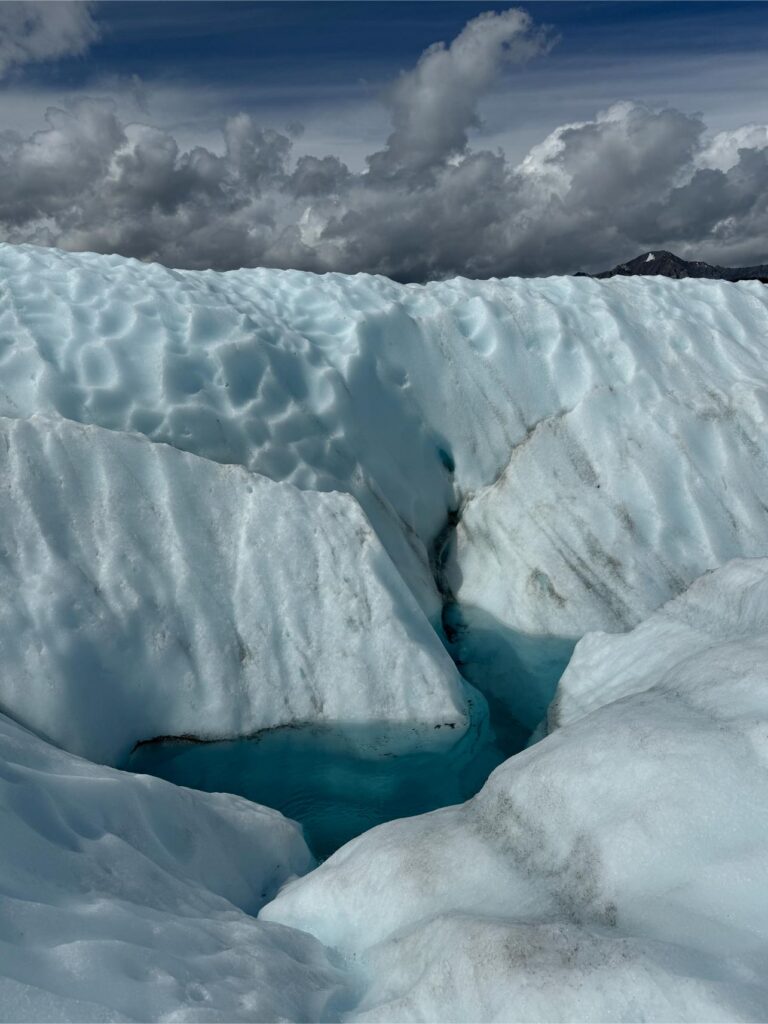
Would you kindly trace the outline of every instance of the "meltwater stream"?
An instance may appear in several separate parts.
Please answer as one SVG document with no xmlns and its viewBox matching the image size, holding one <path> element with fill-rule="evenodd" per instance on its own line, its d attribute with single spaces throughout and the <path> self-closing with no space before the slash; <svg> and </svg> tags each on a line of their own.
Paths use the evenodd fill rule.
<svg viewBox="0 0 768 1024">
<path fill-rule="evenodd" d="M 331 730 L 281 728 L 267 731 L 249 739 L 205 743 L 188 739 L 162 739 L 139 745 L 125 766 L 130 771 L 156 775 L 174 783 L 207 791 L 228 791 L 276 809 L 302 824 L 307 842 L 316 857 L 323 860 L 347 841 L 382 822 L 465 801 L 479 790 L 492 770 L 510 755 L 499 745 L 483 709 L 483 719 L 474 723 L 467 732 L 448 752 L 365 758 L 351 752 Z"/>
<path fill-rule="evenodd" d="M 527 746 L 533 727 L 525 725 L 511 712 L 509 703 L 490 693 L 487 700 L 478 692 L 472 700 L 472 722 L 467 732 L 447 751 L 362 758 L 331 729 L 309 727 L 266 730 L 253 737 L 229 741 L 200 741 L 193 738 L 161 738 L 138 745 L 124 768 L 139 773 L 147 773 L 196 790 L 232 792 L 280 811 L 303 825 L 305 838 L 317 859 L 325 859 L 348 840 L 387 821 L 466 801 L 479 791 L 489 775 L 500 763 Z M 547 681 L 553 696 L 559 672 Z M 365 747 L 363 736 L 354 744 L 355 751 Z"/>
<path fill-rule="evenodd" d="M 230 792 L 275 809 L 300 823 L 313 854 L 321 861 L 354 837 L 382 823 L 463 802 L 477 793 L 495 767 L 527 746 L 543 719 L 573 649 L 574 642 L 553 637 L 528 638 L 503 628 L 501 624 L 457 605 L 443 571 L 461 512 L 451 512 L 433 545 L 431 568 L 443 602 L 442 621 L 436 630 L 463 676 L 475 690 L 470 697 L 471 723 L 465 734 L 446 751 L 364 757 L 359 752 L 372 748 L 362 727 L 355 736 L 326 727 L 313 726 L 267 729 L 253 736 L 226 741 L 208 741 L 190 737 L 161 737 L 137 744 L 125 766 L 127 770 L 158 776 L 176 784 L 211 792 Z"/>
</svg>

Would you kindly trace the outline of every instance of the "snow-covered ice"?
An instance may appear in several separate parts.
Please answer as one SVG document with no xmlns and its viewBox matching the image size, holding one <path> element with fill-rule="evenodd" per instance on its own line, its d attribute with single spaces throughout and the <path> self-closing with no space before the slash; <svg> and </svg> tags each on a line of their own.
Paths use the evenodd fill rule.
<svg viewBox="0 0 768 1024">
<path fill-rule="evenodd" d="M 382 278 L 273 271 L 181 272 L 117 258 L 0 244 L 0 711 L 0 876 L 0 1019 L 763 1020 L 768 1013 L 768 817 L 768 747 L 768 293 L 762 284 L 645 278 L 454 281 L 402 286 Z M 326 830 L 326 848 L 382 819 L 315 869 L 297 827 L 257 804 L 268 799 Z M 258 800 L 194 791 L 113 767 L 147 770 L 210 790 L 240 788 Z M 486 774 L 537 728 L 534 744 L 500 764 L 472 800 Z"/>
<path fill-rule="evenodd" d="M 307 871 L 313 864 L 298 827 L 275 812 L 230 795 L 200 793 L 145 776 L 135 776 L 95 765 L 56 749 L 0 714 L 0 1021 L 229 1021 L 318 1020 L 337 1014 L 348 999 L 349 981 L 332 954 L 307 935 L 257 921 L 253 916 L 287 878 Z"/>
<path fill-rule="evenodd" d="M 350 1020 L 764 1020 L 768 1009 L 768 817 L 762 812 L 768 791 L 768 560 L 736 561 L 702 579 L 632 632 L 621 636 L 593 633 L 580 642 L 555 700 L 549 737 L 497 768 L 479 795 L 465 805 L 383 825 L 352 842 L 309 876 L 288 885 L 260 916 L 304 930 L 364 962 L 370 986 Z"/>
<path fill-rule="evenodd" d="M 703 572 L 738 556 L 768 553 L 768 320 L 765 288 L 728 292 L 728 284 L 691 289 L 691 282 L 629 278 L 606 282 L 509 282 L 531 299 L 526 315 L 530 340 L 511 330 L 509 348 L 517 362 L 516 376 L 526 381 L 541 405 L 523 437 L 509 449 L 506 464 L 491 484 L 467 496 L 445 573 L 460 606 L 461 656 L 468 678 L 507 699 L 513 712 L 531 724 L 545 706 L 569 653 L 566 643 L 591 630 L 624 630 L 638 623 Z M 528 709 L 508 690 L 510 672 L 525 680 L 532 703 Z M 536 291 L 550 288 L 549 305 L 542 308 Z"/>
<path fill-rule="evenodd" d="M 337 737 L 374 755 L 443 746 L 467 727 L 468 713 L 462 682 L 447 653 L 353 499 L 343 494 L 305 491 L 131 435 L 38 416 L 0 422 L 0 702 L 15 718 L 68 750 L 103 763 L 121 765 L 137 743 L 165 736 L 191 736 L 208 740 L 249 736 L 278 727 L 332 727 Z"/>
<path fill-rule="evenodd" d="M 512 668 L 528 671 L 545 704 L 563 659 L 533 650 L 528 640 L 543 634 L 571 642 L 588 630 L 631 627 L 703 572 L 733 557 L 766 552 L 766 388 L 768 356 L 768 298 L 762 284 L 637 278 L 452 281 L 402 287 L 384 278 L 284 271 L 180 272 L 124 259 L 0 244 L 0 416 L 56 415 L 121 431 L 135 431 L 220 463 L 233 463 L 304 489 L 339 490 L 354 495 L 428 618 L 438 623 L 442 600 L 434 581 L 435 545 L 453 511 L 462 509 L 455 542 L 446 553 L 444 579 L 461 603 L 464 632 L 463 662 L 473 682 L 481 670 L 497 691 Z"/>
</svg>

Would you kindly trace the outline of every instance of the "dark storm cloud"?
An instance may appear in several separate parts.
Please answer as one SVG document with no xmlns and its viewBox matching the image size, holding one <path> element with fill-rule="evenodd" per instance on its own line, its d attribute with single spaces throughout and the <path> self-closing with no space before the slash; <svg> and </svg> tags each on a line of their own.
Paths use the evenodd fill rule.
<svg viewBox="0 0 768 1024">
<path fill-rule="evenodd" d="M 31 136 L 0 133 L 0 231 L 5 239 L 124 254 L 180 267 L 288 266 L 314 270 L 373 271 L 408 281 L 459 274 L 470 276 L 552 273 L 601 268 L 646 248 L 665 247 L 705 258 L 747 262 L 767 259 L 768 130 L 756 125 L 708 138 L 703 120 L 671 109 L 652 110 L 636 103 L 618 103 L 590 121 L 559 127 L 514 167 L 502 153 L 471 149 L 470 132 L 478 126 L 478 103 L 507 65 L 545 54 L 553 41 L 519 10 L 473 18 L 452 43 L 428 47 L 414 68 L 399 77 L 386 95 L 393 127 L 384 147 L 368 156 L 366 171 L 353 173 L 337 156 L 291 156 L 298 128 L 277 132 L 242 114 L 225 121 L 220 153 L 200 146 L 183 151 L 171 133 L 142 123 L 123 123 L 109 101 L 89 101 L 47 112 L 45 128 Z M 47 34 L 30 43 L 37 30 L 27 22 L 25 50 L 0 35 L 0 68 L 56 54 Z M 69 52 L 88 45 L 90 16 L 83 6 L 69 33 Z"/>
</svg>

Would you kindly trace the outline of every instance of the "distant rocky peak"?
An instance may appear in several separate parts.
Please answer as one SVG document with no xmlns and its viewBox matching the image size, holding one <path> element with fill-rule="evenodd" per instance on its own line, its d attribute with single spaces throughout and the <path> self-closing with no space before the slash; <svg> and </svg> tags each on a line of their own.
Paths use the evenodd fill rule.
<svg viewBox="0 0 768 1024">
<path fill-rule="evenodd" d="M 746 280 L 761 280 L 768 284 L 768 264 L 741 268 L 732 268 L 712 265 L 702 261 L 692 261 L 686 260 L 667 250 L 656 249 L 643 253 L 631 260 L 620 264 L 610 270 L 587 276 L 602 279 L 618 276 L 651 275 L 668 277 L 677 279 L 686 278 L 703 278 L 733 281 Z"/>
</svg>

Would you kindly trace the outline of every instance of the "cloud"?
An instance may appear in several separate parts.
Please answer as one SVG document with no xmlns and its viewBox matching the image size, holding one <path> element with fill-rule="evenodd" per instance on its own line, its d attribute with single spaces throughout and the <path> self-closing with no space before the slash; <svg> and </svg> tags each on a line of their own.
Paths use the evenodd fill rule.
<svg viewBox="0 0 768 1024">
<path fill-rule="evenodd" d="M 371 175 L 376 178 L 402 177 L 404 173 L 422 173 L 440 166 L 448 159 L 466 151 L 469 129 L 478 126 L 477 105 L 505 64 L 521 63 L 548 50 L 554 41 L 545 30 L 535 29 L 528 14 L 517 8 L 500 13 L 485 12 L 469 22 L 448 48 L 444 43 L 435 43 L 425 51 L 412 71 L 402 74 L 390 91 L 388 98 L 394 129 L 384 149 L 367 158 Z"/>
<path fill-rule="evenodd" d="M 100 35 L 92 15 L 95 3 L 85 2 L 23 0 L 19 2 L 7 0 L 0 4 L 0 78 L 7 76 L 12 69 L 26 64 L 83 54 Z"/>
<path fill-rule="evenodd" d="M 216 152 L 200 145 L 184 149 L 171 131 L 123 119 L 109 101 L 86 100 L 47 112 L 44 128 L 31 135 L 0 131 L 0 238 L 121 254 L 186 268 L 260 266 L 384 273 L 398 280 L 422 280 L 459 274 L 483 277 L 602 269 L 647 248 L 670 248 L 688 256 L 733 263 L 764 262 L 768 257 L 768 129 L 757 124 L 709 135 L 702 118 L 667 107 L 656 109 L 632 102 L 617 103 L 590 119 L 559 126 L 514 165 L 501 153 L 471 148 L 479 102 L 507 65 L 545 53 L 552 41 L 523 12 L 512 10 L 473 18 L 450 45 L 437 44 L 427 49 L 413 69 L 399 77 L 387 95 L 393 129 L 383 147 L 368 156 L 366 169 L 352 172 L 337 155 L 294 154 L 297 125 L 277 132 L 243 113 L 225 120 Z"/>
<path fill-rule="evenodd" d="M 708 167 L 727 172 L 739 162 L 739 149 L 764 149 L 768 144 L 768 125 L 748 124 L 733 130 L 726 130 L 716 133 L 707 143 L 698 155 L 696 162 L 699 167 Z"/>
</svg>

